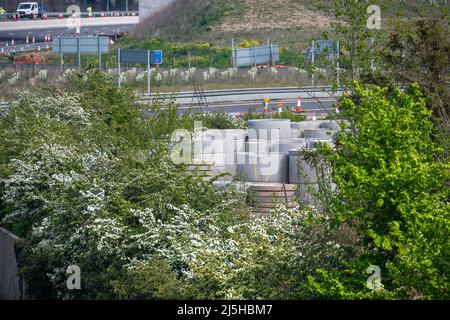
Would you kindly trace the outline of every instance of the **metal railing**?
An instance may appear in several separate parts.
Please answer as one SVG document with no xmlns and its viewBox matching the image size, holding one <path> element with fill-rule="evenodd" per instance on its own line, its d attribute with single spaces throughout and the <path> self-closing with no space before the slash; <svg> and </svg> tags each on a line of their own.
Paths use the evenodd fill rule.
<svg viewBox="0 0 450 320">
<path fill-rule="evenodd" d="M 11 45 L 0 47 L 0 55 L 5 54 L 17 52 L 24 52 L 37 50 L 39 51 L 43 49 L 51 49 L 51 42 L 39 42 L 41 43 L 21 44 L 15 45 Z"/>
</svg>

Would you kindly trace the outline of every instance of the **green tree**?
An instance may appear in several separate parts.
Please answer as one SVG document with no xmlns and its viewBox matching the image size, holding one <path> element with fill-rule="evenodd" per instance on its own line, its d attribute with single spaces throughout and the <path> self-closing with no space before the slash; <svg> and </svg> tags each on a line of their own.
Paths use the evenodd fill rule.
<svg viewBox="0 0 450 320">
<path fill-rule="evenodd" d="M 336 150 L 322 148 L 323 155 L 330 161 L 333 171 L 333 179 L 337 186 L 333 210 L 340 223 L 344 222 L 358 230 L 366 250 L 355 259 L 346 263 L 342 271 L 324 272 L 317 278 L 311 278 L 314 290 L 328 289 L 322 294 L 337 297 L 360 297 L 365 295 L 365 268 L 372 264 L 379 265 L 382 270 L 384 287 L 389 292 L 404 292 L 402 297 L 443 299 L 449 297 L 449 283 L 450 241 L 448 236 L 450 228 L 449 183 L 449 164 L 438 161 L 437 156 L 442 150 L 433 140 L 433 123 L 424 98 L 417 85 L 412 85 L 408 92 L 402 92 L 398 87 L 391 90 L 355 84 L 352 96 L 341 98 L 341 109 L 344 117 L 351 121 L 338 138 Z"/>
<path fill-rule="evenodd" d="M 337 21 L 334 25 L 337 38 L 340 40 L 342 53 L 340 60 L 341 67 L 349 70 L 349 77 L 352 81 L 358 79 L 361 72 L 369 72 L 370 68 L 371 56 L 373 47 L 371 43 L 370 38 L 375 36 L 375 31 L 367 29 L 367 22 L 368 18 L 367 9 L 370 4 L 375 4 L 375 1 L 341 0 L 334 0 L 334 13 Z"/>
<path fill-rule="evenodd" d="M 450 71 L 450 47 L 448 17 L 448 13 L 437 12 L 435 17 L 424 17 L 416 21 L 397 23 L 390 35 L 385 47 L 382 51 L 382 57 L 385 64 L 385 74 L 398 84 L 408 84 L 414 82 L 418 83 L 427 97 L 427 105 L 432 112 L 434 121 L 437 125 L 437 137 L 444 147 L 442 159 L 447 159 L 450 153 Z"/>
</svg>

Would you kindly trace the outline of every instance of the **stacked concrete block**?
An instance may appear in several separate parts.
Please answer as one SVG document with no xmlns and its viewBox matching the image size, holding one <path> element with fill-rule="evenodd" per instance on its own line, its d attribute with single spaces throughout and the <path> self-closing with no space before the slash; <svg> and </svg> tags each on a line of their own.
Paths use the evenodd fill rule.
<svg viewBox="0 0 450 320">
<path fill-rule="evenodd" d="M 340 123 L 337 121 L 331 120 L 329 121 L 322 121 L 320 124 L 320 128 L 324 129 L 339 130 L 341 127 Z"/>
<path fill-rule="evenodd" d="M 336 131 L 329 129 L 324 129 L 318 128 L 320 129 L 305 129 L 303 132 L 303 137 L 306 139 L 315 139 L 328 140 L 332 140 L 333 135 Z"/>
<path fill-rule="evenodd" d="M 294 149 L 301 149 L 307 147 L 307 140 L 303 138 L 291 138 L 290 140 L 278 141 L 273 142 L 269 150 L 271 152 L 277 152 L 287 154 L 289 154 L 289 150 Z"/>
<path fill-rule="evenodd" d="M 214 175 L 217 175 L 225 173 L 231 177 L 237 174 L 237 170 L 236 166 L 237 162 L 237 153 L 245 151 L 245 144 L 246 130 L 206 130 L 199 132 L 195 135 L 193 140 L 194 144 L 194 161 L 205 161 L 214 164 Z"/>
<path fill-rule="evenodd" d="M 291 125 L 291 137 L 294 138 L 301 138 L 303 137 L 303 133 L 305 129 L 308 129 L 312 130 L 317 129 L 320 127 L 321 121 L 304 121 L 300 122 L 292 122 Z"/>
<path fill-rule="evenodd" d="M 245 142 L 245 152 L 256 153 L 269 153 L 271 149 L 273 144 L 272 142 L 267 140 L 254 139 L 250 139 Z"/>
<path fill-rule="evenodd" d="M 288 155 L 281 153 L 238 153 L 237 173 L 241 180 L 252 182 L 288 182 Z"/>
<path fill-rule="evenodd" d="M 291 137 L 291 125 L 290 120 L 286 119 L 259 119 L 255 120 L 248 120 L 248 136 L 250 140 L 256 139 L 261 140 L 275 141 L 280 140 L 289 140 Z"/>
</svg>

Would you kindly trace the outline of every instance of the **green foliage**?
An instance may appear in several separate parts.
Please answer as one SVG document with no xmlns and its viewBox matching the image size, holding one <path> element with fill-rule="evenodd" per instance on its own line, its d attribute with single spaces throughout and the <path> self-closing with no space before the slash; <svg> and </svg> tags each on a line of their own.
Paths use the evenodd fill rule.
<svg viewBox="0 0 450 320">
<path fill-rule="evenodd" d="M 188 206 L 193 210 L 206 212 L 212 208 L 221 207 L 220 219 L 233 220 L 227 216 L 238 218 L 233 208 L 241 200 L 237 193 L 217 191 L 199 176 L 184 174 L 184 166 L 174 164 L 170 159 L 170 130 L 192 124 L 193 120 L 177 116 L 175 106 L 155 117 L 143 117 L 131 91 L 124 89 L 118 90 L 114 82 L 100 72 L 90 72 L 83 76 L 75 76 L 66 91 L 52 90 L 48 91 L 24 92 L 0 120 L 2 143 L 0 149 L 0 216 L 2 223 L 25 238 L 20 250 L 19 261 L 22 273 L 30 286 L 30 294 L 38 298 L 113 298 L 112 281 L 121 279 L 127 259 L 138 251 L 121 249 L 120 244 L 129 243 L 131 235 L 140 233 L 142 228 L 135 218 L 134 211 L 151 208 L 153 217 L 159 221 L 171 221 L 175 211 L 169 206 Z M 84 272 L 83 284 L 85 291 L 69 293 L 65 287 L 65 267 L 76 263 Z M 172 118 L 166 117 L 171 111 Z"/>
<path fill-rule="evenodd" d="M 225 48 L 208 43 L 194 42 L 187 43 L 177 42 L 173 42 L 157 37 L 148 39 L 138 40 L 130 36 L 126 36 L 117 43 L 117 47 L 124 48 L 154 50 L 162 50 L 164 57 L 162 67 L 174 67 L 176 68 L 189 66 L 199 68 L 207 68 L 211 67 L 222 68 L 226 68 L 230 67 L 231 55 L 231 49 Z"/>
<path fill-rule="evenodd" d="M 443 161 L 447 161 L 450 154 L 450 77 L 448 71 L 450 67 L 450 41 L 448 36 L 449 30 L 449 12 L 445 14 L 438 14 L 431 18 L 424 18 L 406 23 L 397 23 L 390 34 L 385 47 L 380 50 L 385 66 L 385 78 L 389 78 L 398 83 L 405 83 L 418 82 L 427 98 L 427 106 L 433 113 L 433 119 L 437 126 L 436 135 L 444 149 L 441 157 Z"/>
<path fill-rule="evenodd" d="M 69 79 L 66 90 L 49 89 L 22 93 L 0 120 L 0 216 L 3 225 L 16 232 L 24 239 L 19 245 L 19 268 L 35 298 L 57 299 L 166 299 L 170 298 L 209 299 L 447 299 L 449 291 L 448 264 L 450 260 L 449 239 L 449 164 L 437 160 L 442 149 L 434 140 L 434 128 L 426 101 L 416 84 L 405 90 L 354 85 L 350 95 L 341 99 L 340 115 L 346 120 L 336 142 L 336 149 L 322 145 L 316 154 L 332 168 L 332 180 L 336 184 L 319 210 L 311 207 L 277 208 L 266 218 L 249 220 L 249 209 L 244 202 L 245 195 L 232 184 L 228 188 L 216 189 L 200 176 L 185 174 L 185 167 L 171 162 L 171 134 L 176 129 L 193 129 L 195 120 L 210 128 L 244 128 L 244 122 L 220 113 L 197 113 L 191 110 L 181 115 L 174 102 L 164 106 L 157 100 L 144 112 L 129 89 L 117 89 L 115 82 L 102 73 L 91 71 L 83 76 L 76 75 Z M 77 264 L 82 270 L 82 291 L 68 291 L 65 285 L 67 265 Z M 372 291 L 366 287 L 368 265 L 380 265 L 383 288 Z M 305 116 L 287 111 L 272 116 L 300 122 Z M 260 117 L 252 111 L 244 118 Z"/>
<path fill-rule="evenodd" d="M 159 299 L 175 299 L 186 298 L 183 288 L 187 286 L 182 279 L 177 278 L 176 274 L 173 273 L 171 268 L 164 259 L 155 256 L 152 260 L 127 270 L 124 274 L 122 279 L 113 281 L 112 284 L 114 292 L 118 299 L 137 299 L 141 300 L 148 299 L 152 300 Z"/>
<path fill-rule="evenodd" d="M 281 113 L 274 111 L 270 112 L 270 114 L 256 111 L 256 107 L 252 107 L 248 112 L 244 114 L 243 119 L 246 121 L 253 119 L 262 119 L 266 118 L 281 119 L 288 119 L 292 121 L 293 122 L 297 122 L 304 121 L 307 119 L 305 114 L 301 112 L 300 113 L 294 112 L 285 107 Z"/>
<path fill-rule="evenodd" d="M 344 76 L 351 80 L 355 80 L 359 78 L 360 72 L 370 72 L 371 49 L 374 49 L 370 41 L 370 37 L 377 37 L 378 33 L 368 29 L 367 24 L 368 15 L 367 14 L 367 7 L 371 4 L 376 4 L 375 1 L 334 0 L 334 13 L 339 22 L 334 24 L 336 35 L 340 41 L 342 54 L 340 56 L 340 67 L 348 71 Z"/>
<path fill-rule="evenodd" d="M 344 117 L 350 120 L 350 124 L 339 137 L 336 150 L 322 149 L 323 153 L 331 163 L 333 170 L 333 179 L 337 186 L 337 191 L 333 210 L 339 219 L 349 223 L 358 229 L 367 250 L 359 259 L 349 265 L 351 272 L 355 272 L 354 267 L 364 261 L 381 266 L 384 277 L 385 290 L 396 291 L 405 286 L 410 297 L 430 298 L 441 299 L 449 296 L 448 264 L 450 251 L 448 233 L 450 226 L 449 187 L 449 164 L 436 161 L 436 156 L 442 150 L 432 141 L 433 125 L 430 119 L 431 112 L 426 108 L 425 101 L 417 85 L 413 85 L 408 92 L 402 92 L 397 88 L 391 90 L 374 87 L 361 87 L 355 83 L 352 96 L 341 98 L 341 109 Z M 352 291 L 345 273 L 339 273 L 337 279 L 325 274 L 321 276 L 327 283 L 334 282 L 345 289 L 336 296 L 343 297 L 349 294 L 346 290 Z"/>
</svg>

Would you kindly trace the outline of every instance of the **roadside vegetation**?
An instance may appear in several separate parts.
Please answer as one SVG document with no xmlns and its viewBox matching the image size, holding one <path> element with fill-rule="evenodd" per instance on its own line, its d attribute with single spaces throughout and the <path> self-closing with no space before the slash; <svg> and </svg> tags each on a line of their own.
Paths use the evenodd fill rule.
<svg viewBox="0 0 450 320">
<path fill-rule="evenodd" d="M 185 174 L 186 166 L 174 164 L 170 156 L 174 146 L 171 136 L 175 129 L 193 129 L 195 120 L 210 128 L 245 128 L 245 120 L 262 116 L 252 111 L 238 119 L 228 115 L 190 111 L 180 115 L 175 102 L 164 105 L 158 100 L 148 107 L 152 115 L 142 113 L 131 85 L 118 88 L 113 76 L 92 69 L 83 74 L 68 73 L 59 86 L 38 87 L 20 92 L 8 111 L 0 116 L 0 224 L 20 236 L 18 255 L 20 272 L 28 284 L 31 295 L 37 299 L 420 299 L 450 299 L 450 143 L 449 100 L 450 48 L 447 13 L 406 21 L 401 18 L 375 35 L 365 30 L 365 4 L 343 0 L 334 2 L 335 10 L 346 6 L 351 9 L 341 13 L 342 22 L 335 30 L 343 45 L 340 78 L 348 92 L 339 99 L 339 117 L 345 119 L 333 149 L 325 144 L 307 155 L 311 160 L 331 170 L 332 181 L 324 181 L 316 195 L 317 206 L 307 206 L 298 202 L 294 208 L 278 207 L 266 217 L 251 220 L 245 196 L 233 181 L 229 187 L 217 189 L 199 176 Z M 82 271 L 82 290 L 66 290 L 66 266 L 76 264 Z M 367 268 L 378 265 L 382 274 L 376 288 L 369 288 Z M 304 120 L 303 115 L 286 112 L 276 116 L 298 121 Z M 369 47 L 371 36 L 376 38 L 377 46 Z"/>
</svg>

